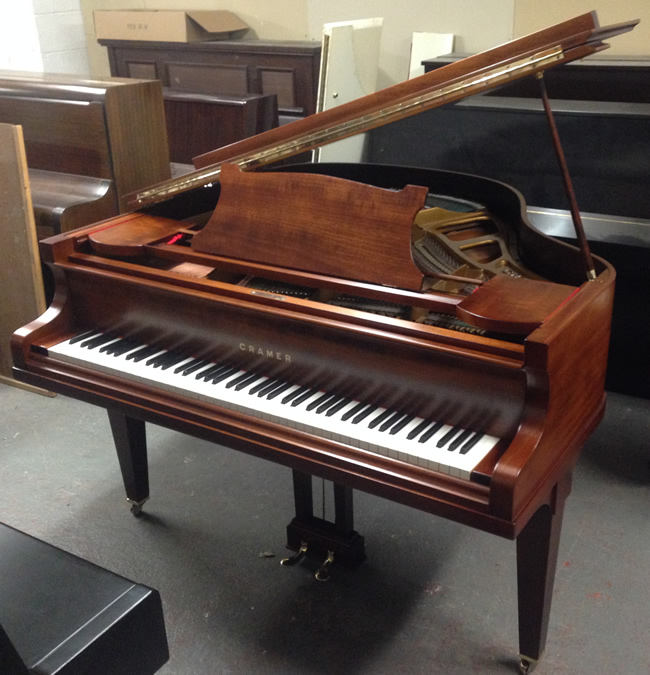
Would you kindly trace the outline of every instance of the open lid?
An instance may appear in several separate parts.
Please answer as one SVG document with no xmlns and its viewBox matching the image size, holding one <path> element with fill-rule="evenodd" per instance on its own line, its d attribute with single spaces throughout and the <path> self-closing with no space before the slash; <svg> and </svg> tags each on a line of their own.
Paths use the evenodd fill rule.
<svg viewBox="0 0 650 675">
<path fill-rule="evenodd" d="M 631 30 L 639 21 L 632 21 L 603 28 L 599 27 L 595 12 L 590 12 L 443 67 L 361 98 L 243 140 L 193 159 L 199 170 L 137 193 L 128 202 L 135 208 L 163 201 L 180 193 L 218 181 L 222 163 L 236 163 L 243 171 L 270 164 L 305 151 L 333 142 L 444 104 L 454 102 L 476 93 L 482 92 L 527 75 L 541 72 L 550 67 L 582 58 L 607 47 L 602 39 Z"/>
</svg>

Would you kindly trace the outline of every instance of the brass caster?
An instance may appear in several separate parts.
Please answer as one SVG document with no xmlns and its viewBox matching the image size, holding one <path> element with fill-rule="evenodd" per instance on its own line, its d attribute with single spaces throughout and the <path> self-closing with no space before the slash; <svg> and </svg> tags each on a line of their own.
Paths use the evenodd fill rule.
<svg viewBox="0 0 650 675">
<path fill-rule="evenodd" d="M 526 675 L 532 672 L 537 662 L 533 659 L 529 659 L 522 656 L 519 667 L 519 670 L 522 675 Z"/>
<path fill-rule="evenodd" d="M 334 562 L 334 551 L 329 551 L 326 559 L 318 570 L 315 574 L 315 578 L 319 581 L 328 581 L 330 577 L 329 570 Z"/>
<path fill-rule="evenodd" d="M 133 516 L 138 517 L 142 514 L 143 506 L 146 501 L 146 499 L 139 502 L 128 500 L 131 505 L 130 510 Z"/>
<path fill-rule="evenodd" d="M 306 542 L 302 541 L 299 551 L 292 556 L 281 560 L 280 563 L 283 566 L 290 567 L 295 565 L 299 563 L 306 555 L 308 546 Z"/>
</svg>

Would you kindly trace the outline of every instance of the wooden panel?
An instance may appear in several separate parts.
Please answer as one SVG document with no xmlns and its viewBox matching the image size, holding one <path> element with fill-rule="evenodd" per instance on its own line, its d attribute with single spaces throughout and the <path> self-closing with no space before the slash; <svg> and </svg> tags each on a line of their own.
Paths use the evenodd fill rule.
<svg viewBox="0 0 650 675">
<path fill-rule="evenodd" d="M 166 91 L 164 97 L 171 162 L 190 164 L 195 156 L 232 143 L 274 127 L 278 125 L 278 114 L 275 96 L 266 96 L 246 95 L 241 97 L 225 96 L 208 96 L 190 93 Z"/>
<path fill-rule="evenodd" d="M 205 94 L 222 94 L 243 95 L 249 92 L 247 68 L 243 66 L 229 66 L 171 63 L 168 66 L 168 81 L 171 88 L 183 91 Z"/>
<path fill-rule="evenodd" d="M 192 248 L 196 251 L 290 268 L 413 290 L 420 290 L 423 277 L 411 258 L 410 234 L 416 213 L 424 206 L 428 188 L 410 185 L 399 191 L 387 190 L 327 176 L 298 173 L 271 173 L 241 172 L 235 165 L 225 164 L 220 174 L 221 190 L 218 204 L 208 223 L 192 240 Z"/>
<path fill-rule="evenodd" d="M 100 44 L 108 47 L 111 74 L 115 76 L 128 77 L 132 75 L 129 64 L 155 62 L 158 76 L 165 87 L 181 88 L 181 82 L 174 82 L 172 72 L 179 66 L 201 65 L 240 70 L 239 80 L 232 71 L 226 76 L 224 72 L 218 77 L 211 73 L 203 76 L 199 70 L 190 75 L 189 70 L 183 70 L 183 90 L 197 93 L 224 94 L 262 93 L 278 95 L 280 112 L 295 115 L 298 108 L 307 116 L 316 112 L 316 104 L 321 47 L 321 43 L 302 41 L 264 41 L 258 40 L 212 41 L 196 43 L 157 43 L 134 41 L 99 40 Z M 219 83 L 221 77 L 228 89 L 213 88 L 206 80 Z M 244 71 L 246 71 L 246 88 L 242 88 Z M 267 72 L 282 74 L 279 78 L 272 74 L 267 78 Z"/>
<path fill-rule="evenodd" d="M 98 102 L 72 101 L 62 101 L 51 99 L 12 97 L 0 97 L 0 122 L 22 125 L 28 164 L 33 168 L 106 178 L 111 178 L 111 163 L 106 135 L 103 107 Z"/>
<path fill-rule="evenodd" d="M 131 62 L 127 62 L 128 76 L 132 78 L 141 79 L 158 79 L 156 68 L 156 64 L 152 62 L 142 62 L 135 61 Z"/>
<path fill-rule="evenodd" d="M 120 212 L 128 210 L 126 195 L 142 188 L 170 178 L 169 155 L 164 108 L 160 81 L 139 81 L 130 83 L 116 82 L 106 90 L 105 101 L 105 111 L 114 176 L 119 200 Z"/>
<path fill-rule="evenodd" d="M 261 83 L 261 91 L 265 94 L 276 94 L 278 98 L 278 106 L 284 108 L 298 108 L 294 72 L 293 70 L 283 70 L 268 68 L 259 68 L 259 76 Z"/>
<path fill-rule="evenodd" d="M 4 289 L 0 296 L 0 382 L 11 378 L 12 359 L 9 350 L 10 337 L 16 329 L 40 315 L 45 309 L 42 277 L 38 253 L 22 132 L 19 126 L 0 124 L 0 178 L 3 188 L 0 192 L 0 211 L 2 219 L 3 244 L 0 248 L 0 285 Z"/>
</svg>

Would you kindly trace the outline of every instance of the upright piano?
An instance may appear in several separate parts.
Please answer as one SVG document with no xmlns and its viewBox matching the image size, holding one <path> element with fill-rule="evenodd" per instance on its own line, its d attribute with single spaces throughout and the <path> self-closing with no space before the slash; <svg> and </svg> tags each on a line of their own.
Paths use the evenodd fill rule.
<svg viewBox="0 0 650 675">
<path fill-rule="evenodd" d="M 563 509 L 579 451 L 605 412 L 604 384 L 615 272 L 606 261 L 590 255 L 583 236 L 581 250 L 546 236 L 529 226 L 522 197 L 508 185 L 475 176 L 415 168 L 357 165 L 273 165 L 306 150 L 527 75 L 541 76 L 546 68 L 604 49 L 603 38 L 631 29 L 635 22 L 600 29 L 592 12 L 355 101 L 195 158 L 197 171 L 132 195 L 133 212 L 42 241 L 41 251 L 57 282 L 54 300 L 44 315 L 16 332 L 12 341 L 15 378 L 107 408 L 128 499 L 137 515 L 149 495 L 145 422 L 156 423 L 288 466 L 293 470 L 296 516 L 288 527 L 289 565 L 304 555 L 322 558 L 318 578 L 326 578 L 331 564 L 357 565 L 364 559 L 363 538 L 354 530 L 352 495 L 355 488 L 516 541 L 521 667 L 525 673 L 544 650 Z M 331 521 L 313 515 L 312 475 L 334 484 L 335 518 Z"/>
</svg>

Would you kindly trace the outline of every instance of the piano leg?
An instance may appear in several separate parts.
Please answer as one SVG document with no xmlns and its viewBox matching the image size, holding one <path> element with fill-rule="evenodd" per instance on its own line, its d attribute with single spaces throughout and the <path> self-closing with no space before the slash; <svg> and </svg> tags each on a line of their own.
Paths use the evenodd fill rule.
<svg viewBox="0 0 650 675">
<path fill-rule="evenodd" d="M 323 565 L 317 574 L 318 579 L 323 580 L 327 578 L 327 572 L 333 562 L 354 569 L 365 559 L 364 540 L 354 529 L 353 520 L 353 490 L 348 487 L 334 484 L 335 518 L 333 522 L 313 516 L 313 488 L 311 475 L 294 470 L 293 475 L 294 499 L 296 515 L 287 528 L 287 548 L 298 552 L 298 560 L 305 555 L 321 561 Z"/>
<path fill-rule="evenodd" d="M 136 516 L 140 515 L 143 505 L 149 497 L 149 485 L 145 422 L 128 416 L 115 410 L 108 409 L 108 415 L 128 501 L 131 505 L 131 512 Z"/>
<path fill-rule="evenodd" d="M 549 503 L 541 506 L 516 539 L 517 553 L 519 643 L 521 662 L 520 668 L 522 673 L 528 673 L 540 658 L 545 646 L 549 619 L 564 507 L 571 485 L 571 473 L 554 487 Z"/>
</svg>

